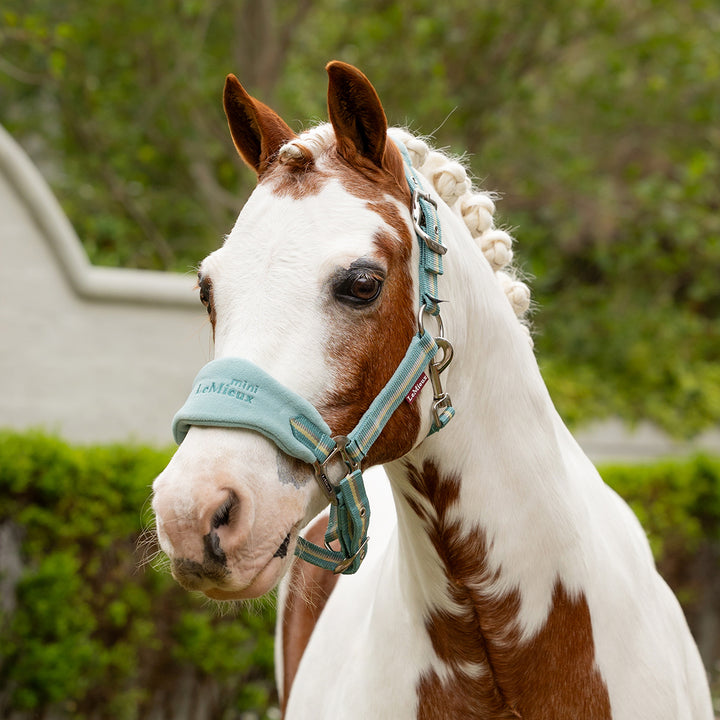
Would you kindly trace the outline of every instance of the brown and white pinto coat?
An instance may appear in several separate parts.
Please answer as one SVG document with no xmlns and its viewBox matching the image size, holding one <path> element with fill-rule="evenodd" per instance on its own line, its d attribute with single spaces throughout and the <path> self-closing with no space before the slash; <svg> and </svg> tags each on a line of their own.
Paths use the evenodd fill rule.
<svg viewBox="0 0 720 720">
<path fill-rule="evenodd" d="M 158 534 L 179 583 L 220 600 L 255 596 L 268 592 L 282 576 L 276 650 L 278 679 L 285 718 L 393 719 L 498 718 L 597 720 L 710 720 L 712 713 L 704 670 L 677 601 L 655 570 L 645 535 L 629 509 L 602 481 L 560 420 L 546 391 L 528 340 L 491 266 L 457 211 L 437 197 L 447 252 L 441 286 L 444 325 L 456 355 L 444 378 L 457 414 L 445 430 L 429 437 L 431 393 L 401 406 L 384 430 L 365 464 L 384 464 L 385 471 L 365 473 L 372 510 L 369 555 L 356 575 L 337 578 L 291 557 L 300 530 L 316 541 L 323 535 L 322 519 L 307 526 L 325 503 L 308 467 L 281 454 L 268 440 L 250 431 L 194 427 L 154 486 Z M 331 62 L 328 107 L 331 122 L 297 137 L 274 112 L 249 96 L 233 77 L 227 78 L 225 104 L 233 140 L 242 157 L 258 173 L 259 183 L 223 247 L 200 265 L 200 288 L 214 325 L 216 357 L 242 355 L 315 404 L 335 434 L 348 433 L 393 372 L 417 327 L 417 252 L 400 154 L 389 138 L 384 112 L 374 89 L 358 69 Z"/>
</svg>

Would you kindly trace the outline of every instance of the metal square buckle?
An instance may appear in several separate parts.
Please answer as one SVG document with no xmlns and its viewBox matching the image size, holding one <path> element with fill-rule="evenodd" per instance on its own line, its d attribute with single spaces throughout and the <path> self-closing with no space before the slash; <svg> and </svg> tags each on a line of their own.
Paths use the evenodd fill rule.
<svg viewBox="0 0 720 720">
<path fill-rule="evenodd" d="M 420 189 L 418 185 L 412 189 L 412 215 L 414 228 L 417 235 L 424 241 L 428 248 L 439 255 L 443 255 L 447 252 L 447 248 L 437 241 L 439 234 L 439 223 L 437 217 L 437 202 L 432 198 L 430 194 Z M 428 203 L 433 206 L 435 210 L 434 217 L 429 217 L 424 211 L 421 205 L 420 200 Z M 429 220 L 432 220 L 432 229 L 435 236 L 432 236 L 423 228 L 422 223 L 424 221 L 426 228 Z"/>
</svg>

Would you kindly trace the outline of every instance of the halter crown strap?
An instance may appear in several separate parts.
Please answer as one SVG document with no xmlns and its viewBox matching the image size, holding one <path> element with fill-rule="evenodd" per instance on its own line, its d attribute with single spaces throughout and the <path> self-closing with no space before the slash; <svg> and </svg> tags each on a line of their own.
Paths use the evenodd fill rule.
<svg viewBox="0 0 720 720">
<path fill-rule="evenodd" d="M 412 195 L 412 215 L 414 228 L 419 244 L 420 259 L 419 266 L 419 283 L 420 307 L 426 306 L 428 314 L 439 315 L 438 276 L 443 274 L 443 256 L 448 250 L 442 243 L 441 225 L 439 219 L 436 202 L 429 193 L 424 190 L 421 179 L 413 167 L 406 147 L 402 142 L 394 141 L 403 156 L 405 175 Z"/>
</svg>

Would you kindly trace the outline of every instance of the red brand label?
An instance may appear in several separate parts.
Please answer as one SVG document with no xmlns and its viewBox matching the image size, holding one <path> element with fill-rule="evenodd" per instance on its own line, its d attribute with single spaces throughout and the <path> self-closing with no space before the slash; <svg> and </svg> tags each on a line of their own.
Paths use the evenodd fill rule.
<svg viewBox="0 0 720 720">
<path fill-rule="evenodd" d="M 406 396 L 405 399 L 409 404 L 412 404 L 416 397 L 424 386 L 428 381 L 428 376 L 423 372 L 418 379 L 410 391 Z"/>
</svg>

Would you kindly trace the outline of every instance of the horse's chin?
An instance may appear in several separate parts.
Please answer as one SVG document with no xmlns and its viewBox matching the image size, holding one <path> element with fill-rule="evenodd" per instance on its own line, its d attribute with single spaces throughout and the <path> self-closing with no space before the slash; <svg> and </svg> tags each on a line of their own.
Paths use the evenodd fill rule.
<svg viewBox="0 0 720 720">
<path fill-rule="evenodd" d="M 292 558 L 281 558 L 273 557 L 263 569 L 259 571 L 250 582 L 241 587 L 233 587 L 232 580 L 217 586 L 203 589 L 202 592 L 210 599 L 220 601 L 248 600 L 262 597 L 275 588 L 286 571 Z"/>
</svg>

